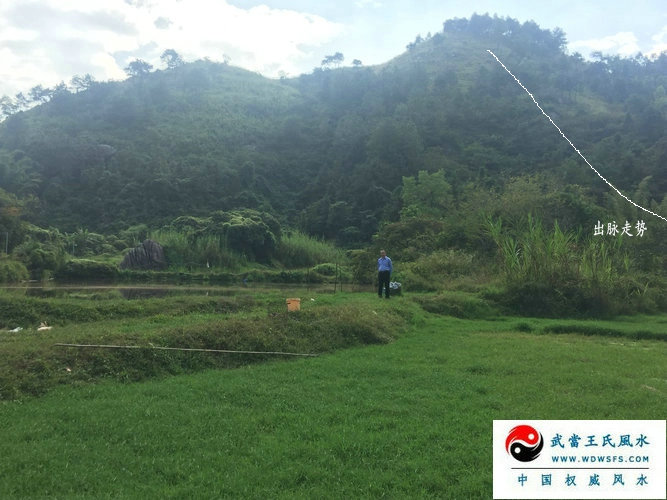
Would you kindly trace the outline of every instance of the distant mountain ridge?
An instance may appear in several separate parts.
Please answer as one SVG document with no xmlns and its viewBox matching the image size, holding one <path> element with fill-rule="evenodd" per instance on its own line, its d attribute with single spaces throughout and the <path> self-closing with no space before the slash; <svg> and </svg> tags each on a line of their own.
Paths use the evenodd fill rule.
<svg viewBox="0 0 667 500">
<path fill-rule="evenodd" d="M 368 241 L 382 222 L 398 219 L 402 177 L 416 176 L 419 171 L 442 171 L 460 204 L 466 188 L 499 189 L 512 177 L 543 172 L 565 183 L 587 186 L 592 204 L 609 204 L 607 188 L 587 168 L 486 50 L 491 49 L 509 66 L 595 166 L 623 191 L 633 193 L 646 178 L 645 203 L 660 203 L 667 191 L 667 52 L 655 60 L 599 57 L 593 63 L 565 52 L 565 34 L 507 18 L 475 16 L 445 22 L 443 31 L 425 39 L 417 38 L 403 54 L 380 66 L 321 69 L 297 78 L 276 80 L 224 64 L 198 61 L 116 82 L 92 84 L 79 93 L 59 92 L 37 108 L 10 115 L 0 126 L 0 188 L 21 197 L 34 197 L 31 222 L 68 231 L 83 227 L 106 233 L 140 223 L 158 226 L 180 215 L 205 215 L 214 211 L 251 208 L 272 213 L 284 223 L 348 244 Z"/>
</svg>

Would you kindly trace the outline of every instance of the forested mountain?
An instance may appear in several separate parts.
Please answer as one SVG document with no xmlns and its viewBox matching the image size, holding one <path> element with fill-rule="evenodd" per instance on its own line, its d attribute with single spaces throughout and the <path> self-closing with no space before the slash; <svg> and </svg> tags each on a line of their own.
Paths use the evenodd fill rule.
<svg viewBox="0 0 667 500">
<path fill-rule="evenodd" d="M 431 191 L 431 202 L 418 192 L 413 207 L 450 222 L 453 243 L 471 244 L 465 233 L 465 214 L 484 208 L 506 217 L 532 210 L 569 228 L 590 227 L 600 218 L 630 219 L 642 215 L 615 194 L 590 170 L 486 49 L 490 49 L 510 68 L 599 172 L 638 203 L 658 211 L 667 191 L 667 53 L 655 59 L 598 56 L 592 63 L 567 52 L 564 32 L 543 30 L 533 23 L 478 15 L 445 22 L 443 31 L 411 43 L 405 52 L 382 66 L 332 68 L 330 64 L 300 77 L 274 80 L 231 66 L 203 60 L 136 75 L 122 82 L 82 82 L 77 93 L 62 87 L 49 92 L 41 105 L 22 112 L 6 98 L 8 116 L 0 125 L 0 187 L 4 206 L 21 205 L 25 217 L 37 225 L 71 231 L 81 227 L 108 234 L 141 222 L 155 228 L 181 215 L 206 216 L 215 211 L 250 208 L 273 214 L 282 223 L 350 246 L 367 244 L 382 221 L 395 221 L 410 211 L 403 194 L 404 178 L 413 177 L 411 188 L 441 179 L 441 191 Z"/>
</svg>

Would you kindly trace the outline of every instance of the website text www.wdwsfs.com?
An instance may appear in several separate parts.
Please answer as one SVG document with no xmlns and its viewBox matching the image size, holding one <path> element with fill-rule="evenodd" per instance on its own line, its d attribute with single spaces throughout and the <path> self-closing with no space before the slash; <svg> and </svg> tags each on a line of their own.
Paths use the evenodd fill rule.
<svg viewBox="0 0 667 500">
<path fill-rule="evenodd" d="M 649 463 L 649 456 L 632 455 L 628 456 L 620 455 L 586 455 L 580 456 L 558 455 L 551 456 L 553 463 L 589 463 L 593 464 L 598 463 L 616 463 L 618 464 L 623 463 L 644 464 Z"/>
</svg>

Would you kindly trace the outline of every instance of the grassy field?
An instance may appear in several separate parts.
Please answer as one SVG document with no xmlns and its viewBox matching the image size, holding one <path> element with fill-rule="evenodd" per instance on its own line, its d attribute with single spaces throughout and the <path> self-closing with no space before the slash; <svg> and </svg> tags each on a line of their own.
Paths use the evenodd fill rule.
<svg viewBox="0 0 667 500">
<path fill-rule="evenodd" d="M 318 295 L 305 303 L 295 339 L 308 339 L 308 330 L 339 338 L 337 342 L 307 344 L 327 353 L 319 357 L 248 364 L 229 370 L 208 370 L 168 377 L 156 372 L 151 379 L 133 383 L 119 383 L 123 378 L 51 388 L 44 396 L 0 403 L 0 497 L 109 497 L 186 498 L 211 497 L 287 498 L 396 497 L 491 498 L 491 427 L 493 419 L 663 419 L 667 413 L 667 344 L 664 339 L 667 316 L 621 318 L 615 321 L 578 321 L 504 317 L 467 319 L 426 312 L 417 302 L 434 302 L 429 296 L 381 301 L 369 294 Z M 287 344 L 294 321 L 276 310 L 277 297 L 258 298 L 259 306 L 227 313 L 224 320 L 213 312 L 103 320 L 108 335 L 122 335 L 148 327 L 136 340 L 152 339 L 170 323 L 174 331 L 200 331 L 206 326 L 270 320 Z M 85 338 L 85 324 L 75 323 L 52 330 L 53 338 Z M 347 338 L 337 331 L 354 318 L 355 335 Z M 371 330 L 379 320 L 382 331 Z"/>
<path fill-rule="evenodd" d="M 385 343 L 394 339 L 406 325 L 407 320 L 419 312 L 418 306 L 393 308 L 383 303 L 370 305 L 364 300 L 332 300 L 325 294 L 302 289 L 312 300 L 305 299 L 299 314 L 287 314 L 284 296 L 298 291 L 253 291 L 246 289 L 179 289 L 173 287 L 165 290 L 149 289 L 130 289 L 129 297 L 146 292 L 160 292 L 163 296 L 125 299 L 118 290 L 88 289 L 58 289 L 56 296 L 34 297 L 11 291 L 0 294 L 0 313 L 5 325 L 24 325 L 23 331 L 0 331 L 0 400 L 12 400 L 41 395 L 53 387 L 64 384 L 77 385 L 108 379 L 135 381 L 155 377 L 200 371 L 207 368 L 229 368 L 265 361 L 275 356 L 269 355 L 174 351 L 180 348 L 253 351 L 274 351 L 304 354 L 324 353 L 359 344 Z M 92 344 L 136 346 L 140 349 L 78 349 L 59 346 L 55 344 Z M 50 330 L 37 330 L 41 321 L 53 326 Z M 167 348 L 172 350 L 157 350 L 152 347 Z"/>
</svg>

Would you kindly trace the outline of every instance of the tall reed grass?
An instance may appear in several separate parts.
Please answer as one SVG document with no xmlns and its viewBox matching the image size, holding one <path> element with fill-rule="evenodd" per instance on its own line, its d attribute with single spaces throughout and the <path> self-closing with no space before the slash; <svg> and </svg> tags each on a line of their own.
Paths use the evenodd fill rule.
<svg viewBox="0 0 667 500">
<path fill-rule="evenodd" d="M 29 274 L 25 265 L 17 261 L 12 260 L 2 257 L 4 258 L 0 258 L 0 283 L 14 283 L 29 279 Z"/>
<path fill-rule="evenodd" d="M 248 257 L 231 248 L 225 240 L 225 236 L 213 235 L 203 235 L 189 234 L 171 229 L 160 229 L 150 233 L 149 237 L 158 242 L 164 247 L 167 260 L 171 269 L 192 270 L 210 268 L 222 268 L 227 270 L 238 271 L 247 267 L 251 261 Z M 274 257 L 280 264 L 289 269 L 309 267 L 324 263 L 337 263 L 342 264 L 346 261 L 345 253 L 333 244 L 323 240 L 309 236 L 298 231 L 293 231 L 282 235 L 277 251 Z"/>
<path fill-rule="evenodd" d="M 498 263 L 506 287 L 503 300 L 515 310 L 524 313 L 553 316 L 561 314 L 608 315 L 641 311 L 649 312 L 657 306 L 651 297 L 648 284 L 642 284 L 643 275 L 635 272 L 632 260 L 620 237 L 613 239 L 585 237 L 574 231 L 563 232 L 556 221 L 552 231 L 545 230 L 540 220 L 529 216 L 523 228 L 504 228 L 501 220 L 487 220 L 487 230 L 498 248 Z"/>
<path fill-rule="evenodd" d="M 164 248 L 166 258 L 171 268 L 189 270 L 209 268 L 221 268 L 233 270 L 239 270 L 248 264 L 247 257 L 229 248 L 223 237 L 212 235 L 190 235 L 170 229 L 160 229 L 151 233 L 150 238 L 160 243 Z"/>
<path fill-rule="evenodd" d="M 293 231 L 283 235 L 278 248 L 277 257 L 282 264 L 288 268 L 310 267 L 323 263 L 336 263 L 343 264 L 346 260 L 345 253 L 340 249 L 331 243 L 302 233 L 298 231 Z"/>
<path fill-rule="evenodd" d="M 528 279 L 541 282 L 554 284 L 577 279 L 580 273 L 578 268 L 581 258 L 579 253 L 578 238 L 576 234 L 571 232 L 564 233 L 556 222 L 552 233 L 545 231 L 540 220 L 529 215 L 526 228 L 519 232 L 516 236 L 512 236 L 508 231 L 503 231 L 502 220 L 489 221 L 487 227 L 499 250 L 501 258 L 501 269 L 508 281 L 523 281 Z"/>
</svg>

